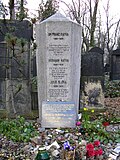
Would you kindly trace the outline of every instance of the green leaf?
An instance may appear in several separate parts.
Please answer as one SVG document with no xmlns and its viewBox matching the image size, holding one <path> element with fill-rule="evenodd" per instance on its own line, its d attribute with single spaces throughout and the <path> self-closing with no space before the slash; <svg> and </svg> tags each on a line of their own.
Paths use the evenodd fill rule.
<svg viewBox="0 0 120 160">
<path fill-rule="evenodd" d="M 119 138 L 115 140 L 117 142 L 115 143 L 120 143 L 120 138 Z"/>
</svg>

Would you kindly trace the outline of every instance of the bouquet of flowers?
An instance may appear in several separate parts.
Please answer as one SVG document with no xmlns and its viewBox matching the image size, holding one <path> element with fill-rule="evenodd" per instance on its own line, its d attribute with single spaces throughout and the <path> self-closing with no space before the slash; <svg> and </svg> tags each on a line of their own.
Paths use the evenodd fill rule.
<svg viewBox="0 0 120 160">
<path fill-rule="evenodd" d="M 95 160 L 93 159 L 97 160 L 101 160 L 103 157 L 102 158 L 103 151 L 101 147 L 100 146 L 100 141 L 97 140 L 92 143 L 88 143 L 86 146 L 87 154 L 87 158 L 90 160 Z"/>
<path fill-rule="evenodd" d="M 75 159 L 84 160 L 101 160 L 103 159 L 103 155 L 102 157 L 103 152 L 102 148 L 100 146 L 100 142 L 101 141 L 97 140 L 92 143 L 87 143 L 84 141 L 82 141 L 82 143 L 76 146 L 72 147 L 68 141 L 64 143 L 64 158 L 62 159 L 67 160 L 77 160 Z"/>
</svg>

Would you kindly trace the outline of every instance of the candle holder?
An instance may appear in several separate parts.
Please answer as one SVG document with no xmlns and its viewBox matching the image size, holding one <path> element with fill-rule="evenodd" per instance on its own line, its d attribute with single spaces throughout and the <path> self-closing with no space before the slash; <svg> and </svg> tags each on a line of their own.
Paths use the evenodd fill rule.
<svg viewBox="0 0 120 160">
<path fill-rule="evenodd" d="M 49 155 L 47 151 L 44 150 L 40 151 L 42 150 L 38 151 L 38 153 L 35 159 L 36 160 L 50 160 L 50 159 Z"/>
</svg>

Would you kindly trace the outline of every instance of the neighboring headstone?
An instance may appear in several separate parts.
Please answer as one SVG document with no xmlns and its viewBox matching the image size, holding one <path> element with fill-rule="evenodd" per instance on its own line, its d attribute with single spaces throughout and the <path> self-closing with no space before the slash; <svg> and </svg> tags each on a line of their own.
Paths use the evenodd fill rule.
<svg viewBox="0 0 120 160">
<path fill-rule="evenodd" d="M 41 121 L 42 114 L 44 111 L 44 106 L 42 106 L 43 101 L 47 101 L 58 102 L 58 106 L 59 105 L 59 101 L 70 102 L 74 102 L 75 106 L 76 114 L 76 116 L 78 111 L 79 105 L 79 98 L 80 76 L 80 72 L 81 50 L 81 26 L 71 21 L 58 12 L 44 21 L 37 25 L 36 31 L 37 49 L 37 64 L 38 86 L 38 91 L 39 113 L 39 117 Z M 60 108 L 62 107 L 60 104 Z"/>
<path fill-rule="evenodd" d="M 5 79 L 7 75 L 6 74 L 6 64 L 5 66 L 7 59 L 6 61 L 7 53 L 7 47 L 5 46 L 7 46 L 5 42 L 4 40 L 4 42 L 0 42 L 0 79 Z"/>
<path fill-rule="evenodd" d="M 30 21 L 26 20 L 20 21 L 16 20 L 12 21 L 6 20 L 0 20 L 0 65 L 1 63 L 0 72 L 0 98 L 1 102 L 0 109 L 4 109 L 7 110 L 8 115 L 12 117 L 15 115 L 13 110 L 16 110 L 17 115 L 23 115 L 27 116 L 30 113 L 31 109 L 31 103 L 30 82 L 30 68 L 31 70 L 30 64 L 31 66 L 30 59 L 31 61 L 30 52 L 30 44 L 31 38 L 33 35 L 33 27 Z M 12 56 L 13 50 L 10 49 L 10 48 L 5 41 L 5 37 L 7 33 L 11 34 L 12 36 L 16 36 L 17 38 L 21 38 L 26 40 L 26 44 L 23 48 L 25 49 L 22 52 L 22 47 L 18 45 L 18 42 L 14 47 L 14 57 Z M 13 99 L 11 93 L 13 93 Z M 13 102 L 14 104 L 15 107 L 13 107 Z"/>
<path fill-rule="evenodd" d="M 14 115 L 14 111 L 16 111 L 16 114 L 19 115 L 23 115 L 27 117 L 30 114 L 31 110 L 31 97 L 28 85 L 28 81 L 24 79 L 20 80 L 18 79 L 12 80 L 12 83 L 11 82 L 8 78 L 6 81 L 6 98 L 5 100 L 6 104 L 6 108 L 8 112 L 8 115 L 11 117 L 15 116 Z M 14 96 L 14 106 L 13 106 L 11 98 L 11 90 L 13 90 Z M 21 90 L 17 90 L 19 89 L 20 86 L 21 88 Z M 11 89 L 11 84 L 12 84 L 12 88 Z"/>
<path fill-rule="evenodd" d="M 110 79 L 113 80 L 120 80 L 120 49 L 116 49 L 118 50 L 114 50 L 112 53 L 111 58 L 111 68 Z"/>
<path fill-rule="evenodd" d="M 6 108 L 5 103 L 6 91 L 5 78 L 7 77 L 6 66 L 7 68 L 6 64 L 7 60 L 6 61 L 7 54 L 7 50 L 5 41 L 1 42 L 0 43 L 0 111 L 2 108 L 2 110 Z"/>
<path fill-rule="evenodd" d="M 0 110 L 3 109 L 5 109 L 5 86 L 6 88 L 4 81 L 0 79 Z"/>
<path fill-rule="evenodd" d="M 1 19 L 0 22 L 0 32 L 1 30 L 0 35 L 0 42 L 5 40 L 5 37 L 6 33 L 9 33 L 19 38 L 23 38 L 30 42 L 31 39 L 33 35 L 33 27 L 32 23 L 28 20 L 18 21 L 20 20 L 13 20 L 13 21 Z"/>
<path fill-rule="evenodd" d="M 102 76 L 104 75 L 104 71 L 103 64 L 104 66 L 103 61 L 103 52 L 100 48 L 96 47 L 94 49 L 93 47 L 90 51 L 89 49 L 89 52 L 82 54 L 82 57 L 81 64 L 82 62 L 81 67 L 81 75 L 84 76 Z"/>
<path fill-rule="evenodd" d="M 6 21 L 2 20 L 0 20 L 0 41 L 2 45 L 3 43 L 4 42 L 5 42 L 5 37 L 7 33 L 11 34 L 11 35 L 15 36 L 20 39 L 21 38 L 25 40 L 26 40 L 26 45 L 24 47 L 24 51 L 21 55 L 21 47 L 19 47 L 15 45 L 15 52 L 16 58 L 11 58 L 11 54 L 9 49 L 8 51 L 7 48 L 3 48 L 6 44 L 4 43 L 4 44 L 1 48 L 1 44 L 0 47 L 0 52 L 2 53 L 3 57 L 0 57 L 0 62 L 4 63 L 3 60 L 6 63 L 10 63 L 10 58 L 11 60 L 12 62 L 11 61 L 12 67 L 11 66 L 12 72 L 12 78 L 20 78 L 24 77 L 24 79 L 28 79 L 30 77 L 29 73 L 30 75 L 30 42 L 33 35 L 33 27 L 30 21 L 26 20 L 21 21 L 15 20 L 11 21 L 7 20 Z M 1 74 L 4 74 L 4 78 L 7 75 L 3 73 L 5 72 L 1 72 L 0 71 L 0 75 L 3 77 Z M 21 66 L 21 62 L 22 60 L 22 64 Z M 5 49 L 7 50 L 5 51 L 4 51 Z M 21 67 L 22 66 L 24 67 Z M 1 68 L 0 70 L 1 71 Z"/>
<path fill-rule="evenodd" d="M 91 107 L 100 107 L 104 106 L 104 96 L 103 91 L 104 75 L 104 71 L 103 56 L 103 52 L 100 48 L 96 47 L 94 48 L 92 48 L 89 52 L 85 53 L 82 55 L 81 68 L 81 73 L 82 77 L 81 82 L 81 100 L 83 101 L 82 106 Z"/>
</svg>

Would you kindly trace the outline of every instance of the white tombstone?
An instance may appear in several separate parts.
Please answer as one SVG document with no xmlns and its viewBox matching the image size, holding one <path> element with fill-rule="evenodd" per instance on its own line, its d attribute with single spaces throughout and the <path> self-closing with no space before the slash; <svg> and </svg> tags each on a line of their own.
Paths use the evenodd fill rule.
<svg viewBox="0 0 120 160">
<path fill-rule="evenodd" d="M 80 79 L 81 57 L 81 26 L 78 24 L 68 19 L 60 13 L 57 13 L 52 16 L 38 24 L 37 23 L 36 30 L 36 35 L 37 51 L 36 55 L 37 63 L 37 67 L 38 89 L 38 93 L 39 113 L 39 117 L 41 121 L 42 115 L 42 103 L 46 101 L 59 102 L 59 101 L 68 102 L 74 102 L 75 106 L 76 114 L 77 116 L 79 105 L 79 99 L 80 83 Z"/>
</svg>

